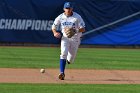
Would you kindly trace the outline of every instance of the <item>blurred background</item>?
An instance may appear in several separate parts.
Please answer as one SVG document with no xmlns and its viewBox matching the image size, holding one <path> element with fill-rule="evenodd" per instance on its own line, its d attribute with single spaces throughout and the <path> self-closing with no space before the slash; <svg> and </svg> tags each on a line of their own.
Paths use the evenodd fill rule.
<svg viewBox="0 0 140 93">
<path fill-rule="evenodd" d="M 80 14 L 84 20 L 86 24 L 86 31 L 83 35 L 81 45 L 96 46 L 124 46 L 139 47 L 140 43 L 140 1 L 138 0 L 0 0 L 0 44 L 3 45 L 45 45 L 58 45 L 60 42 L 60 40 L 55 38 L 54 37 L 51 31 L 51 26 L 54 20 L 59 14 L 63 12 L 63 6 L 64 2 L 69 1 L 73 2 L 74 4 L 74 11 Z M 58 31 L 60 31 L 59 28 Z"/>
</svg>

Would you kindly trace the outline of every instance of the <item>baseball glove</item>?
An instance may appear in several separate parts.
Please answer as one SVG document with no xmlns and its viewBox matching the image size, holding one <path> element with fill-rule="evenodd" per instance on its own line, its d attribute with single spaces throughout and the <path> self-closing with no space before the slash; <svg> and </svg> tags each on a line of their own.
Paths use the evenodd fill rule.
<svg viewBox="0 0 140 93">
<path fill-rule="evenodd" d="M 68 38 L 71 38 L 73 35 L 74 37 L 74 35 L 76 32 L 76 30 L 72 28 L 65 28 L 65 30 L 64 31 Z"/>
</svg>

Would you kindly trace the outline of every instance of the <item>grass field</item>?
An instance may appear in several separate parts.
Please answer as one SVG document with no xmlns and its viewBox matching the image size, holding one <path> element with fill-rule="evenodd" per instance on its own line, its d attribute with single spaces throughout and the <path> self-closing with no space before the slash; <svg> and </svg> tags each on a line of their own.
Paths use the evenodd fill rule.
<svg viewBox="0 0 140 93">
<path fill-rule="evenodd" d="M 74 64 L 67 66 L 67 68 L 86 69 L 118 69 L 135 70 L 140 70 L 140 59 L 139 54 L 140 56 L 140 50 L 136 49 L 103 49 L 97 48 L 80 48 L 78 51 L 78 53 Z M 39 47 L 28 47 L 30 48 L 22 47 L 0 47 L 0 67 L 3 68 L 7 68 L 5 67 L 12 68 L 58 68 L 59 66 L 59 61 L 60 49 L 58 48 Z"/>
<path fill-rule="evenodd" d="M 97 85 L 99 84 L 95 85 L 85 84 L 84 85 L 78 84 L 0 84 L 0 87 L 1 93 L 139 93 L 140 89 L 140 85 Z"/>
<path fill-rule="evenodd" d="M 67 68 L 84 69 L 113 69 L 132 70 L 140 70 L 140 59 L 139 54 L 140 56 L 140 50 L 136 49 L 111 49 L 91 48 L 79 48 L 78 53 L 74 64 L 67 66 Z M 140 84 L 20 84 L 0 83 L 0 92 L 3 93 L 139 93 L 140 89 Z M 38 47 L 0 47 L 0 68 L 59 68 L 59 61 L 60 49 L 58 48 Z"/>
</svg>

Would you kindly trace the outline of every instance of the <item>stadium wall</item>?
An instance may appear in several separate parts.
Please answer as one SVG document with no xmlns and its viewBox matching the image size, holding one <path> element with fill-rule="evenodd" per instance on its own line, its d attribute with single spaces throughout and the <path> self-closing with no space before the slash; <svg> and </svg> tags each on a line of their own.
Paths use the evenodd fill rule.
<svg viewBox="0 0 140 93">
<path fill-rule="evenodd" d="M 119 45 L 119 46 L 123 45 L 128 46 L 135 45 L 140 45 L 140 1 L 138 0 L 84 0 L 71 0 L 75 4 L 74 11 L 80 14 L 84 20 L 86 24 L 86 31 L 83 35 L 82 41 L 81 44 L 86 45 Z M 46 44 L 56 44 L 60 43 L 60 40 L 53 37 L 53 35 L 51 31 L 51 26 L 54 20 L 59 14 L 63 12 L 63 5 L 66 0 L 0 0 L 0 12 L 1 10 L 0 17 L 0 42 L 21 43 L 25 43 Z"/>
</svg>

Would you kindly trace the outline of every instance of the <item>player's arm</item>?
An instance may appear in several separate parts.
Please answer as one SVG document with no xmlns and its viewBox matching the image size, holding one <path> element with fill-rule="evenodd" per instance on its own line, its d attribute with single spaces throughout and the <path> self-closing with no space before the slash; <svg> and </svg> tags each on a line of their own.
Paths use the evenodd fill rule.
<svg viewBox="0 0 140 93">
<path fill-rule="evenodd" d="M 82 18 L 80 16 L 78 25 L 79 27 L 79 32 L 85 32 L 85 24 Z"/>
<path fill-rule="evenodd" d="M 54 22 L 52 26 L 52 30 L 54 37 L 59 38 L 61 37 L 61 35 L 58 31 L 57 33 L 57 30 L 56 30 L 60 23 L 60 21 L 59 17 L 57 17 Z"/>
<path fill-rule="evenodd" d="M 59 32 L 58 33 L 54 27 L 52 30 L 52 31 L 54 35 L 54 37 L 59 38 L 61 37 L 61 34 Z"/>
</svg>

